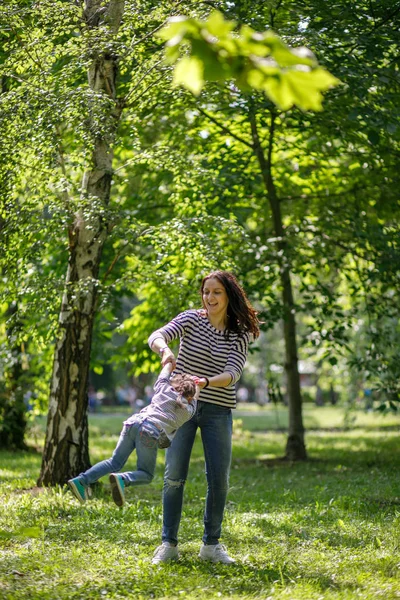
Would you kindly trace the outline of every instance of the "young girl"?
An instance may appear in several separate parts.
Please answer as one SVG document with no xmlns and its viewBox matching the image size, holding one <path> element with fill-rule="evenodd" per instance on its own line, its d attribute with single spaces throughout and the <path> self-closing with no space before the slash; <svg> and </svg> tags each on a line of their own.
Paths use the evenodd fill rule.
<svg viewBox="0 0 400 600">
<path fill-rule="evenodd" d="M 150 483 L 154 476 L 157 452 L 157 447 L 167 447 L 171 442 L 178 428 L 193 416 L 195 412 L 200 388 L 196 385 L 194 377 L 184 374 L 174 376 L 170 382 L 170 377 L 173 366 L 170 361 L 163 368 L 154 386 L 155 394 L 152 399 L 151 404 L 144 408 L 137 414 L 132 415 L 124 424 L 118 443 L 111 458 L 98 463 L 85 472 L 68 481 L 68 485 L 78 500 L 83 504 L 87 499 L 87 488 L 103 476 L 110 473 L 110 480 L 113 499 L 118 506 L 122 506 L 125 502 L 124 487 Z M 130 472 L 118 473 L 122 468 L 135 448 L 137 455 L 137 470 Z"/>
</svg>

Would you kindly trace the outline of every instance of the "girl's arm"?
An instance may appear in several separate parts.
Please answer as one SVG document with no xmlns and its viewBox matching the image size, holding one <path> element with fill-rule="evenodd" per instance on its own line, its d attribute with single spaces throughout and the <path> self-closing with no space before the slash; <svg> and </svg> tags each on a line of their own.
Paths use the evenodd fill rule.
<svg viewBox="0 0 400 600">
<path fill-rule="evenodd" d="M 160 335 L 161 336 L 154 339 L 151 345 L 151 349 L 158 354 L 161 358 L 161 364 L 163 368 L 167 363 L 171 363 L 174 370 L 176 363 L 176 359 L 174 354 L 167 344 L 164 338 Z"/>
</svg>

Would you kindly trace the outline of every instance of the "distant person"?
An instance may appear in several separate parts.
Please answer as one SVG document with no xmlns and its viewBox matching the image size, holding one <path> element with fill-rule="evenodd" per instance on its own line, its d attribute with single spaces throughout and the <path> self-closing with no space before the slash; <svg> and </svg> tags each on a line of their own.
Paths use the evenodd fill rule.
<svg viewBox="0 0 400 600">
<path fill-rule="evenodd" d="M 137 398 L 137 392 L 135 388 L 133 386 L 129 385 L 127 389 L 127 400 L 131 409 L 132 412 L 134 412 Z"/>
<path fill-rule="evenodd" d="M 364 396 L 364 403 L 365 401 L 364 408 L 365 412 L 369 412 L 372 411 L 373 407 L 373 398 L 372 389 L 369 388 L 365 388 L 363 392 Z"/>
<path fill-rule="evenodd" d="M 249 401 L 249 392 L 247 388 L 245 387 L 240 387 L 237 391 L 237 398 L 239 402 L 243 402 L 244 403 Z"/>
<path fill-rule="evenodd" d="M 316 406 L 323 406 L 324 404 L 324 398 L 323 391 L 317 384 L 316 394 L 316 398 L 315 402 Z"/>
<path fill-rule="evenodd" d="M 144 389 L 144 399 L 143 397 L 144 406 L 146 406 L 151 403 L 152 397 L 152 390 L 151 386 L 147 385 L 146 385 Z"/>
<path fill-rule="evenodd" d="M 259 334 L 259 324 L 257 314 L 234 275 L 225 271 L 215 271 L 203 278 L 200 291 L 203 309 L 185 311 L 150 336 L 149 343 L 152 350 L 160 355 L 163 365 L 172 361 L 177 373 L 184 372 L 201 376 L 196 380 L 201 390 L 195 416 L 179 429 L 166 455 L 163 501 L 164 508 L 162 538 L 162 543 L 156 550 L 153 560 L 154 564 L 178 559 L 178 532 L 182 511 L 184 487 L 188 472 L 190 457 L 197 429 L 200 428 L 206 464 L 207 490 L 203 542 L 199 556 L 203 560 L 228 564 L 236 562 L 219 542 L 228 489 L 231 458 L 232 410 L 236 405 L 235 385 L 242 373 L 246 360 L 250 338 L 256 338 Z M 181 339 L 177 360 L 167 344 L 176 339 Z"/>
<path fill-rule="evenodd" d="M 88 390 L 88 410 L 93 413 L 96 412 L 98 404 L 97 394 L 95 388 L 91 385 Z"/>
<path fill-rule="evenodd" d="M 170 361 L 163 368 L 154 386 L 155 395 L 153 396 L 151 404 L 125 421 L 118 443 L 111 458 L 98 463 L 80 475 L 68 481 L 68 485 L 77 499 L 83 504 L 88 498 L 87 488 L 103 476 L 110 473 L 110 480 L 113 500 L 119 507 L 125 503 L 125 487 L 147 484 L 151 482 L 154 476 L 157 452 L 157 447 L 168 447 L 179 428 L 195 414 L 200 388 L 196 385 L 194 377 L 186 374 L 175 375 L 170 379 L 173 366 Z M 125 464 L 135 448 L 137 456 L 137 467 L 135 471 L 118 473 Z"/>
<path fill-rule="evenodd" d="M 117 402 L 120 405 L 124 405 L 128 404 L 128 396 L 126 388 L 119 385 L 116 389 L 115 394 Z"/>
</svg>

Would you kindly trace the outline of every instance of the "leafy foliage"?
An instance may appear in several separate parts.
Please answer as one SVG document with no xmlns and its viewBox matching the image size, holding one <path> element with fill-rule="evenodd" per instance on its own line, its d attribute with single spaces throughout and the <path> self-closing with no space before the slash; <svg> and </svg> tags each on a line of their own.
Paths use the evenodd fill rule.
<svg viewBox="0 0 400 600">
<path fill-rule="evenodd" d="M 236 23 L 232 21 L 226 21 L 220 12 L 214 10 L 205 21 L 184 17 L 171 18 L 168 25 L 157 34 L 166 41 L 166 58 L 168 63 L 172 64 L 178 61 L 174 71 L 174 85 L 182 84 L 194 94 L 199 95 L 206 81 L 224 82 L 231 79 L 239 89 L 246 91 L 263 91 L 281 109 L 286 110 L 295 105 L 305 110 L 321 110 L 322 92 L 338 84 L 338 80 L 324 69 L 317 66 L 317 61 L 314 55 L 304 47 L 295 49 L 288 48 L 271 30 L 260 34 L 247 25 L 242 25 L 238 32 L 234 31 Z M 180 57 L 180 46 L 188 47 L 188 52 L 184 57 Z"/>
<path fill-rule="evenodd" d="M 146 347 L 148 332 L 185 307 L 197 304 L 196 287 L 203 271 L 216 265 L 234 269 L 259 307 L 266 328 L 272 331 L 282 316 L 279 279 L 280 259 L 261 175 L 253 153 L 249 114 L 254 109 L 264 149 L 268 144 L 272 113 L 275 117 L 272 169 L 285 224 L 287 254 L 295 277 L 297 318 L 300 323 L 300 358 L 311 358 L 341 379 L 351 365 L 357 386 L 373 386 L 380 399 L 398 403 L 398 298 L 399 146 L 398 61 L 395 20 L 399 12 L 398 3 L 362 1 L 351 7 L 345 0 L 293 2 L 214 2 L 224 19 L 203 2 L 191 7 L 187 18 L 170 22 L 162 39 L 176 28 L 175 42 L 166 48 L 170 61 L 196 58 L 195 86 L 208 81 L 196 99 L 180 86 L 171 89 L 172 67 L 162 61 L 164 45 L 152 34 L 181 9 L 173 2 L 126 2 L 126 16 L 116 42 L 103 29 L 100 37 L 83 26 L 82 5 L 62 2 L 21 3 L 15 0 L 0 8 L 1 30 L 0 247 L 1 357 L 3 382 L 11 372 L 15 346 L 10 345 L 6 332 L 17 319 L 6 314 L 12 301 L 17 301 L 19 327 L 14 329 L 25 366 L 23 384 L 44 408 L 67 260 L 69 229 L 80 207 L 87 218 L 99 212 L 110 225 L 98 282 L 99 299 L 92 366 L 129 361 L 136 372 L 155 367 Z M 81 175 L 90 164 L 94 136 L 108 131 L 104 117 L 109 100 L 90 93 L 85 75 L 93 46 L 121 54 L 119 80 L 121 101 L 125 106 L 116 142 L 111 205 L 106 209 L 81 198 Z M 326 94 L 323 113 L 297 109 L 304 100 L 299 86 L 283 85 L 286 76 L 318 76 L 314 54 L 341 84 Z M 296 106 L 285 112 L 274 108 L 271 98 L 284 106 L 289 101 Z M 301 58 L 291 49 L 307 46 L 313 52 Z M 249 93 L 250 83 L 261 93 Z M 220 85 L 221 78 L 235 83 Z"/>
</svg>

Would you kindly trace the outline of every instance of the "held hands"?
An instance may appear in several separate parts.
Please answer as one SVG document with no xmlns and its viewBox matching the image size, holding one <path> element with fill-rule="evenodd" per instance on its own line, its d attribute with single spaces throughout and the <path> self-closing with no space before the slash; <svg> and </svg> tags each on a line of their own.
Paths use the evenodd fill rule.
<svg viewBox="0 0 400 600">
<path fill-rule="evenodd" d="M 200 390 L 203 389 L 209 385 L 209 380 L 205 377 L 196 377 L 195 375 L 194 380 L 195 384 L 199 387 Z"/>
<path fill-rule="evenodd" d="M 176 365 L 176 359 L 174 353 L 168 348 L 166 348 L 163 353 L 161 359 L 161 364 L 163 368 L 167 363 L 171 363 L 172 365 L 172 370 L 175 369 Z"/>
</svg>

